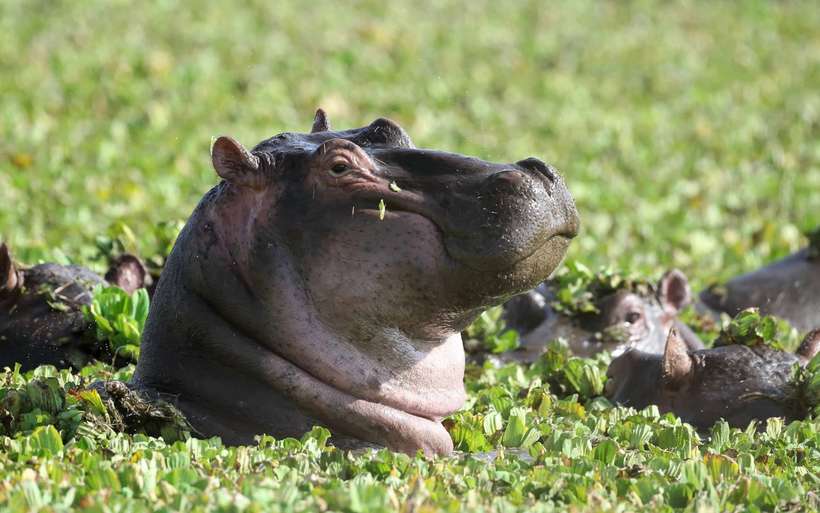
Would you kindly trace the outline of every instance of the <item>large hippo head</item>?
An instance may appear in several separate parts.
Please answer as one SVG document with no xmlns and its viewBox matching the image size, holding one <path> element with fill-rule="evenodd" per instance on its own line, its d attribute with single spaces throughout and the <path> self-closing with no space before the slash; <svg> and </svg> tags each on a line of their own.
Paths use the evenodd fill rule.
<svg viewBox="0 0 820 513">
<path fill-rule="evenodd" d="M 578 217 L 570 195 L 556 169 L 532 157 L 504 165 L 440 151 L 415 148 L 405 131 L 391 120 L 378 119 L 366 127 L 333 132 L 323 112 L 318 111 L 311 134 L 283 133 L 262 142 L 249 151 L 230 137 L 217 138 L 212 149 L 213 166 L 223 180 L 203 198 L 178 239 L 158 285 L 146 328 L 135 384 L 172 395 L 202 434 L 219 434 L 229 442 L 248 442 L 254 434 L 297 435 L 319 422 L 331 428 L 340 444 L 345 436 L 409 452 L 447 453 L 453 444 L 439 421 L 463 404 L 463 351 L 459 332 L 483 310 L 541 282 L 557 267 L 578 227 Z"/>
</svg>

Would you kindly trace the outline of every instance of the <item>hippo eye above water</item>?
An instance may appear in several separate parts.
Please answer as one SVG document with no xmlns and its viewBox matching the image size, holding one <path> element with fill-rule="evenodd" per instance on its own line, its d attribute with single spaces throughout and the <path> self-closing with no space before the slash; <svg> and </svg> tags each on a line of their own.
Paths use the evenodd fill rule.
<svg viewBox="0 0 820 513">
<path fill-rule="evenodd" d="M 628 312 L 625 317 L 625 322 L 629 324 L 633 324 L 641 319 L 641 313 L 639 312 Z"/>
<path fill-rule="evenodd" d="M 344 163 L 337 163 L 330 168 L 329 171 L 330 174 L 335 177 L 340 177 L 345 175 L 351 172 L 354 169 L 348 165 Z"/>
</svg>

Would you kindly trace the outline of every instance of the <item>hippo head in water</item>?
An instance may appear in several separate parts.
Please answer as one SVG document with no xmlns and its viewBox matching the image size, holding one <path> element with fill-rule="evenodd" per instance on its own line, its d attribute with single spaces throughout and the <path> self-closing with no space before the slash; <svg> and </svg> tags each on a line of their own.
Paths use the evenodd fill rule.
<svg viewBox="0 0 820 513">
<path fill-rule="evenodd" d="M 143 286 L 144 274 L 141 261 L 135 256 L 126 254 L 113 262 L 104 280 L 92 271 L 81 266 L 44 263 L 29 267 L 21 266 L 14 261 L 7 243 L 0 243 L 0 369 L 20 364 L 21 370 L 27 371 L 43 365 L 79 370 L 94 359 L 113 361 L 114 357 L 107 344 L 100 342 L 94 334 L 94 326 L 83 314 L 82 307 L 91 303 L 93 287 L 104 284 L 116 285 L 130 293 Z"/>
<path fill-rule="evenodd" d="M 318 423 L 330 427 L 337 445 L 354 446 L 368 442 L 407 452 L 449 453 L 453 445 L 440 420 L 462 406 L 464 357 L 460 333 L 482 310 L 540 283 L 557 267 L 578 227 L 577 211 L 562 179 L 552 167 L 532 157 L 504 165 L 455 154 L 415 148 L 404 130 L 391 120 L 378 119 L 366 127 L 333 132 L 323 112 L 318 111 L 311 134 L 284 133 L 261 142 L 249 151 L 227 136 L 215 140 L 211 161 L 222 181 L 204 196 L 177 240 L 154 295 L 133 385 L 172 398 L 202 435 L 220 435 L 228 443 L 250 443 L 255 435 L 296 436 Z"/>
<path fill-rule="evenodd" d="M 820 350 L 820 330 L 809 333 L 794 354 L 774 349 L 763 343 L 750 345 L 732 344 L 692 352 L 676 331 L 671 330 L 663 354 L 655 354 L 632 349 L 613 359 L 607 371 L 606 396 L 614 402 L 641 409 L 651 404 L 656 404 L 661 412 L 671 412 L 700 429 L 707 429 L 722 417 L 733 427 L 745 428 L 752 420 L 764 420 L 771 417 L 783 417 L 790 421 L 806 414 L 793 381 L 793 376 L 796 365 L 806 365 Z"/>
<path fill-rule="evenodd" d="M 668 333 L 675 327 L 691 350 L 703 349 L 702 343 L 695 333 L 677 319 L 677 314 L 692 300 L 687 278 L 681 271 L 674 269 L 665 273 L 655 285 L 644 281 L 623 280 L 619 287 L 593 282 L 589 287 L 592 300 L 589 308 L 584 311 L 569 311 L 558 303 L 556 296 L 560 284 L 552 280 L 525 294 L 513 298 L 504 305 L 504 317 L 508 325 L 521 335 L 521 348 L 510 356 L 519 360 L 532 361 L 541 354 L 549 341 L 564 338 L 575 355 L 588 357 L 606 350 L 616 356 L 631 348 L 651 353 L 663 353 Z"/>
</svg>

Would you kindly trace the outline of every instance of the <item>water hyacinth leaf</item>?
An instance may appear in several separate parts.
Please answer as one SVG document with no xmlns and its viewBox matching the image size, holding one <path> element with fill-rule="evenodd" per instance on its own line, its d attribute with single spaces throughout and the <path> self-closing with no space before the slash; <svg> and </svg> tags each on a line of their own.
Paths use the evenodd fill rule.
<svg viewBox="0 0 820 513">
<path fill-rule="evenodd" d="M 602 394 L 605 380 L 604 377 L 596 364 L 588 360 L 577 358 L 571 358 L 566 364 L 564 372 L 566 379 L 571 386 L 573 391 L 578 393 L 583 398 L 590 398 Z"/>
<path fill-rule="evenodd" d="M 523 408 L 517 407 L 511 409 L 501 441 L 502 445 L 506 447 L 517 447 L 521 446 L 527 432 L 526 419 L 527 421 L 527 410 Z"/>
<path fill-rule="evenodd" d="M 64 445 L 60 434 L 52 424 L 35 428 L 29 438 L 35 450 L 40 450 L 49 455 L 57 455 L 63 451 Z"/>
<path fill-rule="evenodd" d="M 94 289 L 92 304 L 83 308 L 86 319 L 95 323 L 98 340 L 108 343 L 113 353 L 127 361 L 134 361 L 138 358 L 141 335 L 150 307 L 149 297 L 145 289 L 139 289 L 131 295 L 119 288 L 100 286 Z"/>
<path fill-rule="evenodd" d="M 689 505 L 694 495 L 694 488 L 685 483 L 674 483 L 669 486 L 666 493 L 668 504 L 674 508 L 684 508 Z"/>
<path fill-rule="evenodd" d="M 56 414 L 62 409 L 64 402 L 64 398 L 61 386 L 56 378 L 50 378 L 40 379 L 32 381 L 27 384 L 25 389 L 26 397 L 34 408 L 38 408 L 51 414 Z"/>
<path fill-rule="evenodd" d="M 606 465 L 610 465 L 614 464 L 619 448 L 617 443 L 610 439 L 605 439 L 596 446 L 593 451 L 593 458 L 599 461 Z"/>
<path fill-rule="evenodd" d="M 76 393 L 77 397 L 83 401 L 94 414 L 101 415 L 106 415 L 107 411 L 97 390 L 93 389 L 88 389 L 86 390 L 81 390 Z"/>
<path fill-rule="evenodd" d="M 503 419 L 501 414 L 493 408 L 485 416 L 483 421 L 483 425 L 484 435 L 490 436 L 501 430 L 503 426 Z"/>
<path fill-rule="evenodd" d="M 519 446 L 521 448 L 527 448 L 531 446 L 537 442 L 541 437 L 541 433 L 537 427 L 530 427 L 526 432 Z"/>
<path fill-rule="evenodd" d="M 730 426 L 725 420 L 721 419 L 712 427 L 710 445 L 716 452 L 720 452 L 728 445 L 730 438 Z"/>
<path fill-rule="evenodd" d="M 759 337 L 765 341 L 770 341 L 774 339 L 776 333 L 777 327 L 774 318 L 766 316 L 766 317 L 762 318 L 755 328 L 755 334 Z"/>
<path fill-rule="evenodd" d="M 519 336 L 517 332 L 513 330 L 507 330 L 500 335 L 491 337 L 489 345 L 489 350 L 493 353 L 497 354 L 514 350 L 520 346 Z"/>
<path fill-rule="evenodd" d="M 820 352 L 809 361 L 809 363 L 797 374 L 796 379 L 799 387 L 802 392 L 804 401 L 808 410 L 813 411 L 815 415 L 820 414 Z"/>
<path fill-rule="evenodd" d="M 689 460 L 684 462 L 682 469 L 681 476 L 682 480 L 696 489 L 702 489 L 711 478 L 706 464 L 701 461 L 695 460 Z"/>
<path fill-rule="evenodd" d="M 324 448 L 331 436 L 330 432 L 327 428 L 320 426 L 314 426 L 313 428 L 302 436 L 301 441 L 303 445 L 311 441 L 315 443 L 318 448 Z"/>
<path fill-rule="evenodd" d="M 739 466 L 735 461 L 726 456 L 718 454 L 708 454 L 703 457 L 703 459 L 713 481 L 716 482 L 725 478 L 732 478 L 738 475 L 739 471 Z"/>
<path fill-rule="evenodd" d="M 653 435 L 652 429 L 649 425 L 641 424 L 639 425 L 635 425 L 631 430 L 629 434 L 628 440 L 632 448 L 641 449 L 650 441 Z"/>
<path fill-rule="evenodd" d="M 738 466 L 741 472 L 745 474 L 751 474 L 755 472 L 756 465 L 755 464 L 755 458 L 753 454 L 745 452 L 738 455 L 737 458 Z"/>
</svg>

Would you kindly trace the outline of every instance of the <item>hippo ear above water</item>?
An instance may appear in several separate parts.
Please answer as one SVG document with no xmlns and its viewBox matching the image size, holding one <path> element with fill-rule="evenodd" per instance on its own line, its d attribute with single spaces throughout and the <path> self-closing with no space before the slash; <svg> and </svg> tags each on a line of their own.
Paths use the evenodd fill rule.
<svg viewBox="0 0 820 513">
<path fill-rule="evenodd" d="M 659 281 L 658 286 L 658 299 L 666 312 L 675 315 L 684 307 L 691 302 L 691 293 L 687 277 L 681 271 L 673 269 L 666 272 Z"/>
<path fill-rule="evenodd" d="M 104 277 L 110 284 L 115 285 L 124 290 L 130 294 L 140 288 L 145 287 L 148 274 L 145 266 L 139 258 L 130 254 L 123 254 L 114 261 Z"/>
<path fill-rule="evenodd" d="M 20 283 L 20 277 L 12 258 L 8 246 L 4 243 L 0 243 L 0 295 L 16 289 Z"/>
<path fill-rule="evenodd" d="M 680 388 L 688 382 L 692 375 L 694 370 L 693 360 L 689 352 L 685 341 L 681 338 L 676 329 L 671 329 L 667 338 L 665 350 L 663 355 L 662 372 L 662 380 L 663 384 L 666 388 L 675 390 Z"/>
<path fill-rule="evenodd" d="M 320 108 L 316 111 L 315 115 L 310 133 L 324 132 L 330 130 L 331 126 L 328 118 L 326 112 Z"/>
<path fill-rule="evenodd" d="M 240 186 L 258 189 L 264 184 L 261 176 L 259 159 L 233 138 L 226 136 L 221 136 L 214 142 L 211 153 L 213 166 L 219 176 L 228 182 Z"/>
<path fill-rule="evenodd" d="M 820 327 L 808 333 L 805 337 L 796 351 L 796 354 L 800 360 L 801 364 L 805 365 L 820 352 Z"/>
</svg>

